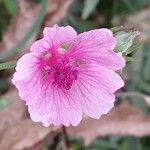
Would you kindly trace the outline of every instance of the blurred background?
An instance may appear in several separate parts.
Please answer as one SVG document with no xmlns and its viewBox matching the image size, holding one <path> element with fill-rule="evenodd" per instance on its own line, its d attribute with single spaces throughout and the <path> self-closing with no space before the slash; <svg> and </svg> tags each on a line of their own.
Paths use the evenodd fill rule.
<svg viewBox="0 0 150 150">
<path fill-rule="evenodd" d="M 139 45 L 133 48 L 137 49 L 131 54 L 129 56 L 134 58 L 129 60 L 126 67 L 122 70 L 121 75 L 126 83 L 125 87 L 116 93 L 116 102 L 115 107 L 108 114 L 103 116 L 98 120 L 86 118 L 76 127 L 68 127 L 65 135 L 60 126 L 45 128 L 38 124 L 31 121 L 24 103 L 20 101 L 17 91 L 10 82 L 15 68 L 0 71 L 0 150 L 63 150 L 68 149 L 66 145 L 66 135 L 68 138 L 70 149 L 77 150 L 150 150 L 150 0 L 0 0 L 0 62 L 16 60 L 25 53 L 27 53 L 32 42 L 42 37 L 42 31 L 45 26 L 52 26 L 56 23 L 60 25 L 71 25 L 80 33 L 92 29 L 104 27 L 111 28 L 117 26 L 124 26 L 141 32 L 140 36 L 135 42 Z"/>
</svg>

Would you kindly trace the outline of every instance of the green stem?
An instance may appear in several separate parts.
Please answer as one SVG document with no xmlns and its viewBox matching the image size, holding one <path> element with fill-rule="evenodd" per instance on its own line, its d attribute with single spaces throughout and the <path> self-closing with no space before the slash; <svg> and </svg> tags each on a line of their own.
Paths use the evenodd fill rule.
<svg viewBox="0 0 150 150">
<path fill-rule="evenodd" d="M 15 67 L 17 62 L 15 61 L 8 61 L 10 62 L 0 63 L 0 70 L 3 70 L 13 68 Z"/>
</svg>

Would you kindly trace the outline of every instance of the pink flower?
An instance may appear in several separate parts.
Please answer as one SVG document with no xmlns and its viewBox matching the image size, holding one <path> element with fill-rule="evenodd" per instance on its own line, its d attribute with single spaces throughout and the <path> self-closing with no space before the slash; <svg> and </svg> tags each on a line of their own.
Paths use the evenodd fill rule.
<svg viewBox="0 0 150 150">
<path fill-rule="evenodd" d="M 98 119 L 102 114 L 106 114 L 114 105 L 115 97 L 114 92 L 123 86 L 124 82 L 121 78 L 115 71 L 125 67 L 125 60 L 121 55 L 113 51 L 115 47 L 116 42 L 111 31 L 107 29 L 97 29 L 77 35 L 76 31 L 71 26 L 61 27 L 56 25 L 53 27 L 45 27 L 44 32 L 43 30 L 44 37 L 34 43 L 31 47 L 30 52 L 22 56 L 17 63 L 16 71 L 12 80 L 13 83 L 19 91 L 20 98 L 26 102 L 32 120 L 36 122 L 42 122 L 44 126 L 48 126 L 51 124 L 57 125 L 62 124 L 68 127 L 71 123 L 74 126 L 78 125 L 82 118 L 84 113 L 90 117 Z"/>
</svg>

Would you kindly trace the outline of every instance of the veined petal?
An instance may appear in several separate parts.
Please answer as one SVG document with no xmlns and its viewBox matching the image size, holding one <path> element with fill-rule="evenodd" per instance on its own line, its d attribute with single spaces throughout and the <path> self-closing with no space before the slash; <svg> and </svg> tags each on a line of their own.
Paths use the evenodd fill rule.
<svg viewBox="0 0 150 150">
<path fill-rule="evenodd" d="M 73 41 L 77 36 L 77 34 L 75 30 L 70 26 L 62 27 L 57 26 L 59 25 L 54 25 L 54 27 L 45 27 L 43 33 L 44 37 L 43 38 L 39 40 L 34 42 L 32 45 L 30 50 L 33 52 L 40 52 L 51 51 L 49 52 L 57 51 L 58 47 L 64 46 L 62 45 L 65 44 L 71 44 Z"/>
<path fill-rule="evenodd" d="M 36 95 L 38 95 L 39 88 L 38 88 L 41 83 L 41 76 L 42 76 L 40 67 L 40 63 L 39 63 L 41 55 L 40 53 L 27 53 L 21 57 L 17 63 L 16 70 L 16 71 L 13 77 L 12 82 L 17 88 L 19 92 L 19 95 L 21 99 L 26 101 L 28 103 L 34 103 L 32 102 L 36 99 Z"/>
<path fill-rule="evenodd" d="M 103 66 L 102 66 L 95 64 L 84 64 L 86 65 L 82 65 L 82 68 L 80 72 L 81 72 L 82 76 L 82 78 L 84 78 L 91 81 L 92 83 L 92 81 L 98 83 L 98 86 L 103 89 L 107 90 L 108 92 L 113 93 L 117 91 L 119 89 L 124 86 L 124 82 L 123 80 L 116 72 L 109 69 Z"/>
<path fill-rule="evenodd" d="M 97 63 L 102 66 L 104 66 L 108 68 L 113 70 L 117 70 L 122 69 L 125 65 L 125 60 L 122 56 L 122 55 L 113 51 L 115 47 L 116 43 L 116 41 L 111 31 L 107 29 L 98 29 L 87 32 L 86 32 L 79 34 L 73 46 L 71 47 L 69 52 L 72 58 L 77 58 L 83 60 L 88 63 L 96 62 Z"/>
<path fill-rule="evenodd" d="M 48 126 L 51 124 L 57 125 L 62 124 L 66 125 L 64 126 L 68 126 L 71 124 L 75 126 L 78 125 L 82 118 L 82 110 L 77 98 L 75 98 L 75 95 L 71 96 L 69 92 L 70 91 L 65 90 L 55 87 L 52 83 L 51 77 L 47 74 L 44 75 L 40 67 L 41 53 L 28 53 L 20 58 L 18 62 L 16 67 L 16 71 L 12 80 L 13 84 L 16 86 L 19 91 L 19 95 L 22 100 L 26 101 L 30 115 L 33 121 L 38 122 L 42 122 L 44 126 Z"/>
<path fill-rule="evenodd" d="M 79 74 L 77 82 L 74 85 L 70 92 L 74 93 L 76 93 L 77 96 L 78 94 L 78 99 L 81 104 L 82 108 L 82 111 L 90 117 L 98 119 L 102 114 L 106 114 L 114 105 L 115 97 L 114 92 L 123 86 L 124 84 L 121 78 L 114 72 L 109 69 L 105 68 L 105 67 L 92 64 L 88 64 L 88 65 L 82 67 Z M 114 90 L 113 88 L 114 86 Z"/>
<path fill-rule="evenodd" d="M 71 44 L 73 41 L 77 36 L 77 34 L 75 30 L 70 26 L 62 27 L 57 26 L 59 25 L 54 25 L 54 27 L 45 27 L 43 33 L 44 34 L 44 38 L 49 44 L 51 49 L 53 49 L 53 50 L 58 48 L 59 47 L 63 44 Z"/>
<path fill-rule="evenodd" d="M 91 45 L 91 43 L 94 47 L 96 46 L 100 46 L 102 48 L 106 48 L 108 50 L 112 50 L 114 49 L 116 44 L 116 40 L 113 36 L 113 34 L 111 30 L 104 28 L 100 28 L 102 29 L 95 29 L 90 31 L 84 32 L 78 35 L 77 40 L 80 43 L 80 42 L 88 47 L 92 46 Z M 79 45 L 79 46 L 80 47 L 82 45 Z"/>
<path fill-rule="evenodd" d="M 78 125 L 82 118 L 82 112 L 80 104 L 78 103 L 78 99 L 77 99 L 74 97 L 70 96 L 70 93 L 66 91 L 63 91 L 55 87 L 54 87 L 50 84 L 45 84 L 44 88 L 45 87 L 46 88 L 44 93 L 43 94 L 41 90 L 41 97 L 40 95 L 38 102 L 33 105 L 29 105 L 28 108 L 30 115 L 33 121 L 38 122 L 42 122 L 44 126 L 48 126 L 51 124 L 58 125 L 62 124 L 66 126 L 68 126 L 71 124 L 74 126 Z"/>
<path fill-rule="evenodd" d="M 50 46 L 46 40 L 45 39 L 41 39 L 36 41 L 31 45 L 30 51 L 33 52 L 44 52 L 49 51 L 51 47 Z"/>
<path fill-rule="evenodd" d="M 114 105 L 115 98 L 113 94 L 108 93 L 108 92 L 103 90 L 99 88 L 97 87 L 99 86 L 94 87 L 89 83 L 88 83 L 82 79 L 76 84 L 76 85 L 73 91 L 71 91 L 77 94 L 78 94 L 78 101 L 80 102 L 82 109 L 83 112 L 87 115 L 93 118 L 98 119 L 99 119 L 101 115 L 108 113 L 110 110 Z"/>
</svg>

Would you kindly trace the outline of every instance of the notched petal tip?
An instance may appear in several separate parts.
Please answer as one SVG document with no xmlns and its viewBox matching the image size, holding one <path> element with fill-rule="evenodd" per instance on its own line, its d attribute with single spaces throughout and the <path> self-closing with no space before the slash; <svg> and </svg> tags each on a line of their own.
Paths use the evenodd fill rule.
<svg viewBox="0 0 150 150">
<path fill-rule="evenodd" d="M 52 26 L 54 27 L 45 27 L 43 31 L 44 38 L 50 45 L 50 50 L 52 47 L 53 51 L 54 49 L 57 50 L 57 48 L 61 46 L 63 44 L 67 42 L 72 42 L 77 36 L 77 32 L 70 26 L 66 26 L 60 27 L 57 25 Z"/>
</svg>

